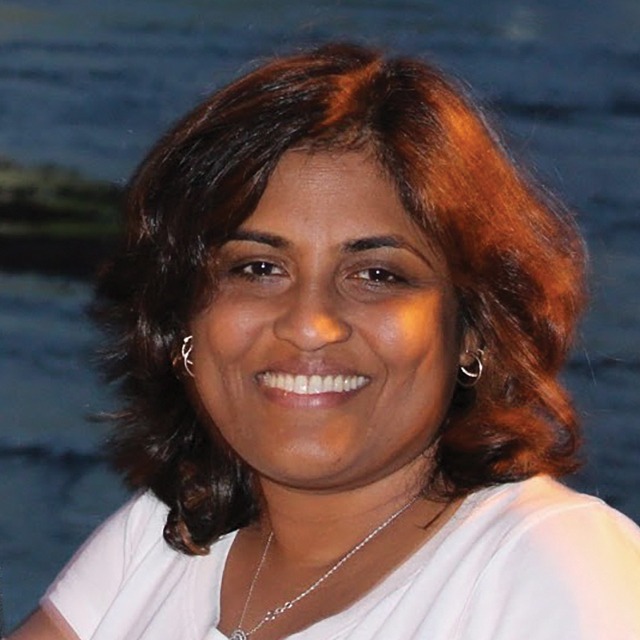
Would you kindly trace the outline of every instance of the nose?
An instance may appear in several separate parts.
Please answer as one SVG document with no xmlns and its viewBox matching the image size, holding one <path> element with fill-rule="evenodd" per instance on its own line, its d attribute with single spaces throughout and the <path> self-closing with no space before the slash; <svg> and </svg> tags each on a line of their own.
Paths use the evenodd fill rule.
<svg viewBox="0 0 640 640">
<path fill-rule="evenodd" d="M 282 309 L 274 324 L 274 332 L 277 337 L 290 343 L 302 351 L 316 351 L 328 345 L 345 341 L 350 337 L 352 330 L 342 311 L 340 301 L 337 294 L 329 291 L 321 291 L 317 288 L 304 289 L 299 286 L 289 292 L 288 300 L 284 301 Z"/>
</svg>

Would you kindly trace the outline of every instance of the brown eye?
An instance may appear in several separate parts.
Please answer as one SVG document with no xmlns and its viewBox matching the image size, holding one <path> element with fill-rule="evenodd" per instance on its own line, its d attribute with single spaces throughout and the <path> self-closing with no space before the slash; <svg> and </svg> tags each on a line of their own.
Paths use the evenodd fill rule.
<svg viewBox="0 0 640 640">
<path fill-rule="evenodd" d="M 371 268 L 363 269 L 355 273 L 353 277 L 357 279 L 365 280 L 374 283 L 402 283 L 407 281 L 400 276 L 397 275 L 386 269 L 378 267 L 373 267 Z"/>
<path fill-rule="evenodd" d="M 263 261 L 254 261 L 238 266 L 232 269 L 232 273 L 250 278 L 258 278 L 276 276 L 280 276 L 284 274 L 284 271 L 279 267 L 271 262 Z"/>
</svg>

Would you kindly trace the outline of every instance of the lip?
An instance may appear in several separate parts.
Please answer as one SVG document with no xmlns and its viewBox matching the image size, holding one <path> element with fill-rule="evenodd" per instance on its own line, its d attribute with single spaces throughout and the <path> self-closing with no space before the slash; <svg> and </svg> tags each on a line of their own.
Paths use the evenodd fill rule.
<svg viewBox="0 0 640 640">
<path fill-rule="evenodd" d="M 274 372 L 294 375 L 313 376 L 313 375 L 326 376 L 335 376 L 339 375 L 348 376 L 362 376 L 369 377 L 366 372 L 354 369 L 352 365 L 344 364 L 336 361 L 322 360 L 304 360 L 291 358 L 291 359 L 275 361 L 270 363 L 257 373 L 257 375 L 263 374 L 267 372 Z"/>
</svg>

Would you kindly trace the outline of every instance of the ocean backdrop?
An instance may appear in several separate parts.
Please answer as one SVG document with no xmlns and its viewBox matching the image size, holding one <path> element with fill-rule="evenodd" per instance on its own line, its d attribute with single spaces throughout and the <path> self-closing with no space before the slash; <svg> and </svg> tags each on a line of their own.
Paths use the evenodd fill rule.
<svg viewBox="0 0 640 640">
<path fill-rule="evenodd" d="M 585 420 L 585 469 L 569 482 L 604 499 L 640 523 L 640 36 L 639 0 L 433 0 L 313 0 L 309 2 L 241 0 L 0 0 L 0 155 L 28 164 L 46 163 L 76 168 L 88 176 L 123 184 L 148 147 L 163 130 L 204 95 L 270 55 L 337 38 L 355 40 L 429 58 L 470 83 L 472 90 L 503 128 L 513 151 L 576 211 L 592 255 L 592 305 L 565 374 Z M 107 470 L 99 451 L 105 428 L 92 417 L 114 406 L 109 391 L 98 379 L 92 366 L 97 337 L 84 314 L 92 292 L 89 284 L 31 273 L 0 273 L 0 579 L 8 628 L 28 612 L 79 542 L 127 496 L 116 477 Z"/>
</svg>

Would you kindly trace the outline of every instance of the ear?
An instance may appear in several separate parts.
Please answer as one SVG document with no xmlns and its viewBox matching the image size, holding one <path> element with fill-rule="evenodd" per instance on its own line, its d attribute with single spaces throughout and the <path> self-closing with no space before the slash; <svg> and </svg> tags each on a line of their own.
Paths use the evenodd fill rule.
<svg viewBox="0 0 640 640">
<path fill-rule="evenodd" d="M 465 326 L 462 333 L 462 337 L 460 342 L 459 365 L 466 367 L 473 363 L 477 354 L 484 349 L 484 344 L 480 337 L 480 336 L 476 329 L 466 326 Z"/>
</svg>

